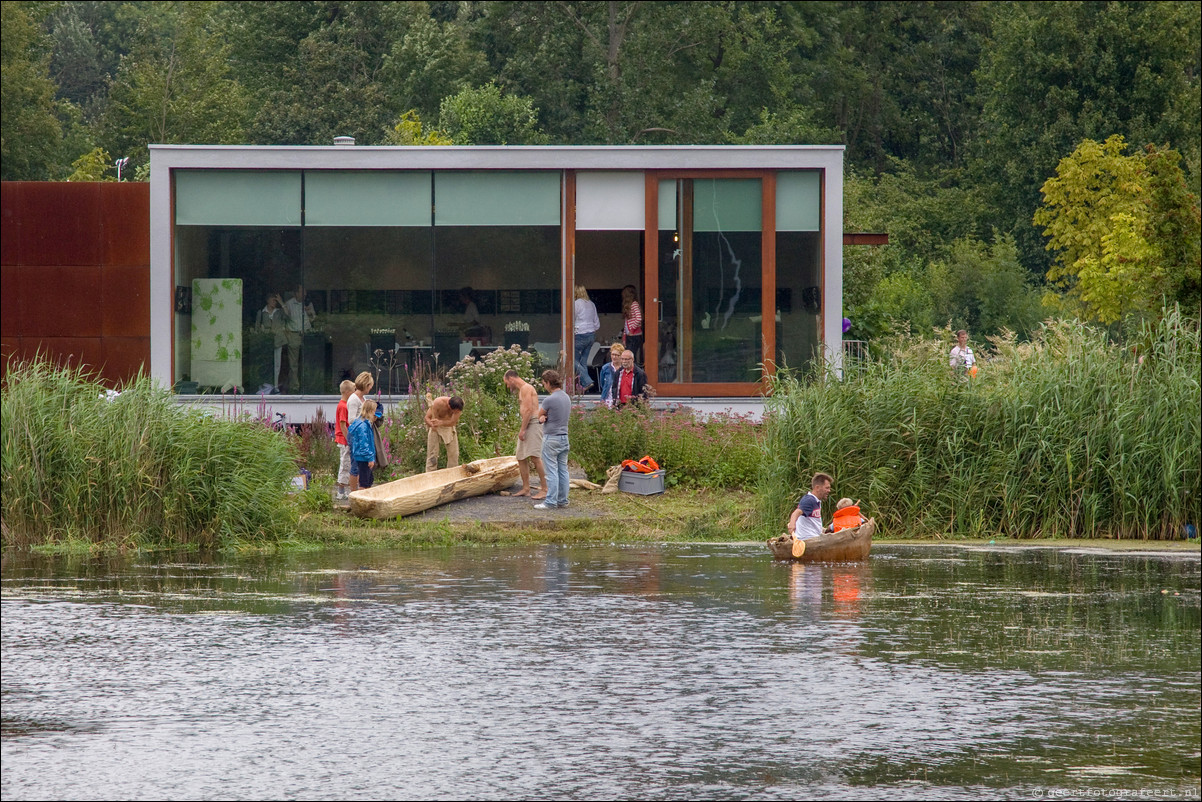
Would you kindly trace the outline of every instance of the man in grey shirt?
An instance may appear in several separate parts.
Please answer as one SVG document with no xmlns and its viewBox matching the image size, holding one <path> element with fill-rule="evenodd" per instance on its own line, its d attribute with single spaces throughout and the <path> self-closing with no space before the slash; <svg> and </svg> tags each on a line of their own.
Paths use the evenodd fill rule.
<svg viewBox="0 0 1202 802">
<path fill-rule="evenodd" d="M 543 443 L 541 456 L 546 474 L 546 496 L 544 501 L 533 508 L 540 510 L 568 507 L 569 478 L 568 473 L 568 423 L 572 402 L 562 388 L 562 379 L 556 370 L 546 370 L 542 375 L 542 383 L 550 395 L 542 401 L 538 411 L 539 418 L 543 423 Z"/>
</svg>

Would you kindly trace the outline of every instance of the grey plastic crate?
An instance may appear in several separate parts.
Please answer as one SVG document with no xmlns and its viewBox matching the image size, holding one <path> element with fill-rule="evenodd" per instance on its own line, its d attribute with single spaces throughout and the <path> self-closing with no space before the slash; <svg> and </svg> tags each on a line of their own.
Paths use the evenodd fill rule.
<svg viewBox="0 0 1202 802">
<path fill-rule="evenodd" d="M 620 491 L 640 495 L 651 495 L 664 493 L 664 470 L 660 469 L 649 473 L 640 473 L 629 471 L 621 471 L 618 487 Z"/>
</svg>

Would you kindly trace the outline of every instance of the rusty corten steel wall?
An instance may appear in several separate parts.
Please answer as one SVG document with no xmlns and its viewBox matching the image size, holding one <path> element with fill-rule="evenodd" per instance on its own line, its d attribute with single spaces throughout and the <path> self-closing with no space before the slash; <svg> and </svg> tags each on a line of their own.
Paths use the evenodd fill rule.
<svg viewBox="0 0 1202 802">
<path fill-rule="evenodd" d="M 0 228 L 0 371 L 11 358 L 29 358 L 40 352 L 60 362 L 83 363 L 97 370 L 106 385 L 115 386 L 136 375 L 150 358 L 150 319 L 149 184 L 140 182 L 102 183 L 4 182 L 0 185 L 3 224 Z"/>
</svg>

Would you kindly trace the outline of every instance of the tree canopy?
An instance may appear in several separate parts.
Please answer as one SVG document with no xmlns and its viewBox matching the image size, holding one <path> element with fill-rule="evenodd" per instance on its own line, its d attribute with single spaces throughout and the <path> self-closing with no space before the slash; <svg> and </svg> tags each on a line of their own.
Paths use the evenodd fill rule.
<svg viewBox="0 0 1202 802">
<path fill-rule="evenodd" d="M 100 152 L 131 159 L 128 175 L 144 175 L 148 143 L 329 144 L 336 135 L 352 135 L 362 144 L 520 144 L 841 144 L 847 146 L 849 226 L 889 231 L 893 244 L 869 253 L 847 250 L 848 303 L 865 309 L 942 303 L 938 265 L 956 262 L 955 251 L 991 254 L 1003 244 L 1037 285 L 1051 269 L 1061 284 L 1067 251 L 1058 246 L 1056 266 L 1033 219 L 1057 166 L 1086 140 L 1100 143 L 1117 134 L 1135 148 L 1156 147 L 1140 158 L 1151 183 L 1130 217 L 1108 218 L 1113 248 L 1135 249 L 1141 225 L 1189 229 L 1188 215 L 1147 216 L 1150 208 L 1181 209 L 1180 192 L 1200 193 L 1202 6 L 1194 2 L 920 2 L 849 0 L 822 2 L 576 0 L 383 2 L 352 0 L 153 2 L 142 0 L 0 3 L 3 19 L 2 169 L 5 180 L 66 178 L 79 158 Z M 1187 301 L 1194 297 L 1178 266 L 1190 261 L 1144 231 L 1141 235 L 1156 251 L 1131 264 L 1177 276 L 1139 284 Z M 1094 297 L 1088 270 L 1071 274 L 1073 298 Z M 1008 252 L 969 260 L 975 265 L 1012 263 Z"/>
</svg>

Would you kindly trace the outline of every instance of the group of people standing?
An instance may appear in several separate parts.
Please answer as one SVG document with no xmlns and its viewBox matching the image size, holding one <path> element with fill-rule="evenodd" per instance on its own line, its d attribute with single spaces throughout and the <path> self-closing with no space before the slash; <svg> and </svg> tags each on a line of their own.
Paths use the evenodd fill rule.
<svg viewBox="0 0 1202 802">
<path fill-rule="evenodd" d="M 517 496 L 528 496 L 539 502 L 534 508 L 543 510 L 568 506 L 568 420 L 572 402 L 563 389 L 560 374 L 552 369 L 542 372 L 542 384 L 548 395 L 541 403 L 534 387 L 522 379 L 516 371 L 510 370 L 504 376 L 505 385 L 519 397 L 520 425 L 516 447 L 523 487 Z M 335 438 L 340 454 L 336 498 L 346 500 L 351 492 L 373 486 L 375 469 L 385 466 L 386 453 L 380 432 L 381 410 L 376 401 L 365 397 L 375 386 L 371 373 L 363 372 L 353 381 L 342 381 L 341 398 L 335 414 Z M 427 409 L 424 420 L 427 427 L 427 472 L 437 470 L 441 450 L 446 450 L 446 468 L 456 467 L 459 463 L 457 427 L 464 407 L 464 401 L 458 396 L 432 397 L 427 393 Z M 529 471 L 532 464 L 538 474 L 542 493 L 532 494 Z"/>
<path fill-rule="evenodd" d="M 623 332 L 620 341 L 610 345 L 611 362 L 601 368 L 599 389 L 602 400 L 610 407 L 628 403 L 631 398 L 645 398 L 646 377 L 641 367 L 644 336 L 642 311 L 638 301 L 636 287 L 627 284 L 622 291 Z M 573 314 L 574 336 L 574 368 L 580 393 L 589 393 L 595 384 L 590 373 L 588 359 L 601 324 L 596 307 L 584 286 L 576 285 L 574 295 Z M 614 375 L 625 366 L 621 355 L 628 351 L 630 367 L 627 385 L 637 384 L 637 389 L 625 398 L 618 398 L 615 391 Z"/>
</svg>

